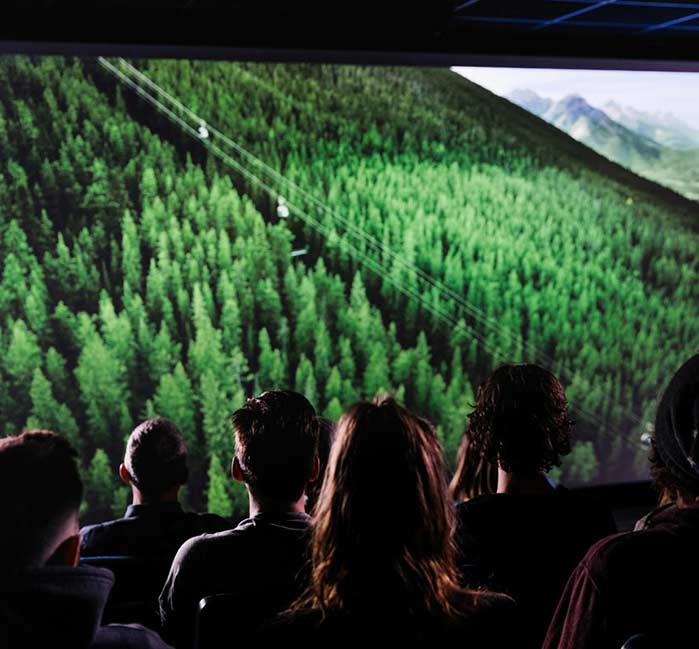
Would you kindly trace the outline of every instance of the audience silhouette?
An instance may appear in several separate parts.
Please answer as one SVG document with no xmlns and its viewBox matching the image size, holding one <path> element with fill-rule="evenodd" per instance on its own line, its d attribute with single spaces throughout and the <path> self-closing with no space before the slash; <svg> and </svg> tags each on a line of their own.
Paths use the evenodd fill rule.
<svg viewBox="0 0 699 649">
<path fill-rule="evenodd" d="M 127 508 L 123 518 L 85 527 L 81 531 L 81 555 L 89 559 L 91 565 L 101 565 L 111 568 L 116 574 L 117 584 L 110 598 L 108 614 L 109 619 L 121 621 L 123 616 L 135 615 L 144 621 L 154 618 L 157 624 L 157 599 L 175 553 L 186 540 L 203 533 L 221 531 L 232 527 L 229 521 L 216 515 L 185 512 L 178 501 L 179 490 L 188 481 L 187 451 L 183 436 L 174 423 L 164 419 L 157 418 L 144 421 L 132 431 L 128 439 L 124 459 L 119 469 L 121 480 L 132 488 L 132 504 Z M 150 617 L 128 605 L 136 602 L 144 602 L 152 613 Z"/>
<path fill-rule="evenodd" d="M 478 389 L 475 410 L 470 414 L 466 436 L 482 461 L 496 465 L 498 469 L 496 493 L 482 495 L 461 503 L 457 507 L 460 530 L 459 539 L 464 578 L 471 585 L 482 585 L 510 594 L 517 602 L 523 626 L 518 642 L 519 647 L 540 647 L 553 612 L 570 573 L 592 543 L 616 530 L 610 511 L 553 483 L 546 473 L 553 466 L 560 464 L 562 456 L 570 452 L 572 423 L 568 415 L 567 399 L 562 386 L 553 374 L 535 364 L 502 365 L 495 370 Z"/>
<path fill-rule="evenodd" d="M 500 623 L 511 615 L 513 604 L 509 598 L 491 593 L 466 590 L 459 585 L 453 536 L 454 522 L 453 507 L 448 497 L 442 455 L 435 431 L 428 422 L 415 416 L 387 397 L 352 406 L 340 419 L 325 478 L 317 505 L 311 543 L 311 577 L 308 589 L 277 622 L 267 627 L 268 638 L 315 645 L 355 644 L 370 639 L 372 643 L 438 643 L 453 641 L 476 647 L 487 638 L 489 647 L 497 647 L 504 638 L 497 635 L 509 627 Z"/>
<path fill-rule="evenodd" d="M 230 417 L 235 444 L 230 475 L 247 486 L 250 516 L 234 528 L 218 515 L 185 513 L 177 498 L 188 479 L 187 448 L 175 423 L 159 418 L 143 421 L 129 436 L 119 476 L 131 487 L 133 501 L 122 518 L 77 529 L 83 489 L 74 448 L 55 432 L 35 430 L 0 439 L 0 505 L 5 525 L 0 540 L 0 647 L 46 647 L 164 649 L 169 646 L 155 632 L 137 624 L 104 624 L 104 620 L 134 621 L 129 608 L 122 618 L 114 614 L 116 600 L 148 602 L 165 639 L 178 649 L 197 649 L 199 604 L 204 600 L 214 621 L 199 649 L 218 646 L 218 629 L 235 632 L 235 642 L 350 646 L 369 640 L 374 644 L 462 644 L 475 647 L 519 647 L 619 649 L 631 636 L 665 647 L 687 640 L 693 632 L 693 599 L 687 596 L 699 578 L 694 556 L 699 542 L 699 354 L 685 363 L 672 378 L 658 406 L 650 456 L 651 472 L 661 497 L 658 507 L 638 522 L 634 532 L 617 534 L 608 507 L 554 483 L 547 474 L 571 450 L 572 424 L 563 387 L 552 373 L 534 364 L 502 365 L 479 388 L 458 452 L 456 472 L 447 486 L 443 455 L 434 426 L 386 396 L 351 406 L 336 423 L 319 417 L 304 395 L 284 390 L 267 391 L 248 401 Z M 121 573 L 116 560 L 139 561 L 135 580 Z"/>
<path fill-rule="evenodd" d="M 178 501 L 179 490 L 188 480 L 187 449 L 181 433 L 173 422 L 160 418 L 154 418 L 143 422 L 132 431 L 127 442 L 124 460 L 119 469 L 119 474 L 124 483 L 130 486 L 132 493 L 132 504 L 128 506 L 123 518 L 82 528 L 81 556 L 115 555 L 161 557 L 169 555 L 171 559 L 184 541 L 199 534 L 229 529 L 232 525 L 225 519 L 212 514 L 198 514 L 185 512 Z"/>
<path fill-rule="evenodd" d="M 231 422 L 235 437 L 235 455 L 231 469 L 234 479 L 245 482 L 249 494 L 250 516 L 232 530 L 215 534 L 205 534 L 188 540 L 177 553 L 160 598 L 161 617 L 164 635 L 179 649 L 193 647 L 197 612 L 201 599 L 210 595 L 234 593 L 240 597 L 240 606 L 230 613 L 239 615 L 238 623 L 253 628 L 256 615 L 260 621 L 289 604 L 305 584 L 302 569 L 306 560 L 310 517 L 305 513 L 306 485 L 319 477 L 318 447 L 319 423 L 314 409 L 305 397 L 295 392 L 274 390 L 251 399 L 232 415 Z"/>
<path fill-rule="evenodd" d="M 167 647 L 154 632 L 135 626 L 101 626 L 101 615 L 113 583 L 113 576 L 108 570 L 90 567 L 77 567 L 80 548 L 78 513 L 83 490 L 74 450 L 66 440 L 53 432 L 34 430 L 17 436 L 0 439 L 0 509 L 3 513 L 3 530 L 0 536 L 0 646 L 4 649 L 23 649 L 29 647 L 70 647 L 74 649 L 101 648 L 161 649 Z"/>
<path fill-rule="evenodd" d="M 648 517 L 640 530 L 612 536 L 599 542 L 592 547 L 570 577 L 544 643 L 544 649 L 569 649 L 583 647 L 617 649 L 630 637 L 639 633 L 649 645 L 668 647 L 691 646 L 696 635 L 696 585 L 699 581 L 699 565 L 696 560 L 699 536 L 699 355 L 695 355 L 680 368 L 669 383 L 657 409 L 650 463 L 654 481 L 671 503 Z"/>
</svg>

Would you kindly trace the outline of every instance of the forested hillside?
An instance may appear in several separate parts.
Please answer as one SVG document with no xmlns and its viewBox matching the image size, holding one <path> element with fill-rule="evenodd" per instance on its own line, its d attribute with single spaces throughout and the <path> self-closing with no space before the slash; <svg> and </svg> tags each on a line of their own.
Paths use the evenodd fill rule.
<svg viewBox="0 0 699 649">
<path fill-rule="evenodd" d="M 401 256 L 376 255 L 384 273 L 372 272 L 350 254 L 338 254 L 334 242 L 345 235 L 326 211 L 316 214 L 333 236 L 322 236 L 299 219 L 277 220 L 272 199 L 249 185 L 89 60 L 0 58 L 0 150 L 4 163 L 0 178 L 0 352 L 0 434 L 12 434 L 28 426 L 50 427 L 67 434 L 81 450 L 88 486 L 87 517 L 99 517 L 123 506 L 126 491 L 117 488 L 115 471 L 126 436 L 137 420 L 153 413 L 172 418 L 183 429 L 195 461 L 189 503 L 228 514 L 243 508 L 245 494 L 225 477 L 233 448 L 227 417 L 252 391 L 288 385 L 306 393 L 320 412 L 334 418 L 352 401 L 387 389 L 437 423 L 451 458 L 477 385 L 494 363 L 507 359 L 547 361 L 563 377 L 576 410 L 580 443 L 563 473 L 571 482 L 634 476 L 639 436 L 651 415 L 659 387 L 699 341 L 697 235 L 699 210 L 692 204 L 609 163 L 526 113 L 447 71 L 153 61 L 136 65 L 197 113 Z M 423 271 L 462 297 L 471 308 L 418 280 Z M 423 307 L 427 302 L 464 321 L 458 329 Z M 304 247 L 309 254 L 292 258 L 292 249 Z"/>
</svg>

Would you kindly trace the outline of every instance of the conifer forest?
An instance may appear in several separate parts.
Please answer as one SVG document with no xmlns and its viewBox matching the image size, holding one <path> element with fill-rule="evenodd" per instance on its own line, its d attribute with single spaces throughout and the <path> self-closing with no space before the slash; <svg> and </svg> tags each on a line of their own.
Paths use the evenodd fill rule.
<svg viewBox="0 0 699 649">
<path fill-rule="evenodd" d="M 86 521 L 122 514 L 129 493 L 116 474 L 128 433 L 144 417 L 160 415 L 178 423 L 191 454 L 191 480 L 183 496 L 190 508 L 234 516 L 246 510 L 246 491 L 228 475 L 234 444 L 228 417 L 253 393 L 282 386 L 304 392 L 320 414 L 335 420 L 350 403 L 386 391 L 435 423 L 450 467 L 479 384 L 498 363 L 523 360 L 542 363 L 562 379 L 575 423 L 575 447 L 555 474 L 570 485 L 643 478 L 647 451 L 641 436 L 651 430 L 658 396 L 674 370 L 699 347 L 699 204 L 612 163 L 541 120 L 446 69 L 3 56 L 0 67 L 0 436 L 32 428 L 50 428 L 67 436 L 79 451 L 86 488 L 83 512 Z"/>
</svg>

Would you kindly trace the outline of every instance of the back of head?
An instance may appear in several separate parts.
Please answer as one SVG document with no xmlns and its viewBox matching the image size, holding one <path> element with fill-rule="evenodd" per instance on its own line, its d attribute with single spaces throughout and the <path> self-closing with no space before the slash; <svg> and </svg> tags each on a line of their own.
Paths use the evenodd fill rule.
<svg viewBox="0 0 699 649">
<path fill-rule="evenodd" d="M 235 434 L 236 456 L 246 483 L 256 497 L 292 502 L 300 498 L 313 472 L 315 458 L 318 450 L 318 422 L 314 408 L 303 395 L 292 391 L 272 390 L 247 400 L 244 406 L 231 415 L 231 423 Z"/>
<path fill-rule="evenodd" d="M 455 557 L 452 536 L 455 522 L 448 499 L 441 448 L 431 424 L 407 411 L 389 397 L 370 403 L 360 403 L 351 407 L 340 419 L 317 509 L 313 533 L 313 578 L 311 599 L 314 607 L 339 613 L 355 613 L 383 601 L 382 611 L 390 604 L 399 613 L 436 615 L 435 620 L 450 614 L 456 587 Z"/>
<path fill-rule="evenodd" d="M 673 500 L 691 502 L 699 498 L 699 355 L 694 355 L 673 376 L 661 399 L 656 416 L 653 446 L 654 451 L 651 456 L 652 472 L 657 483 L 669 491 Z"/>
<path fill-rule="evenodd" d="M 186 484 L 188 478 L 187 457 L 187 449 L 182 434 L 174 423 L 166 419 L 155 418 L 144 421 L 134 429 L 128 439 L 124 462 L 134 484 L 146 497 L 156 498 L 169 489 Z"/>
<path fill-rule="evenodd" d="M 469 416 L 468 432 L 473 443 L 489 462 L 496 463 L 507 473 L 548 471 L 552 466 L 560 465 L 561 457 L 570 452 L 572 423 L 569 417 L 566 395 L 560 382 L 550 371 L 533 364 L 504 365 L 495 370 L 478 389 L 475 409 Z"/>
<path fill-rule="evenodd" d="M 50 431 L 32 430 L 17 436 L 0 439 L 0 509 L 2 513 L 3 529 L 0 535 L 0 574 L 43 565 L 64 539 L 66 527 L 71 526 L 77 528 L 77 515 L 82 497 L 82 485 L 76 460 L 77 454 L 65 439 Z"/>
</svg>

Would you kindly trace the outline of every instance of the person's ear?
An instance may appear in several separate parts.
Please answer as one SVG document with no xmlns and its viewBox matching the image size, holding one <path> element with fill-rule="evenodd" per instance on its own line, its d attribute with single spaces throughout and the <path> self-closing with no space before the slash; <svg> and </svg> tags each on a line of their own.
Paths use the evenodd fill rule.
<svg viewBox="0 0 699 649">
<path fill-rule="evenodd" d="M 47 563 L 51 565 L 55 565 L 77 567 L 79 562 L 81 538 L 79 533 L 65 539 L 52 555 Z"/>
<path fill-rule="evenodd" d="M 320 459 L 318 455 L 315 455 L 314 457 L 312 470 L 311 475 L 308 481 L 310 483 L 314 483 L 319 479 L 320 473 Z"/>
<path fill-rule="evenodd" d="M 133 479 L 131 475 L 127 469 L 124 463 L 121 463 L 119 469 L 119 475 L 123 483 L 129 486 L 133 484 Z"/>
<path fill-rule="evenodd" d="M 231 468 L 231 474 L 233 478 L 237 481 L 241 482 L 245 482 L 245 481 L 241 467 L 238 458 L 234 457 Z"/>
</svg>

